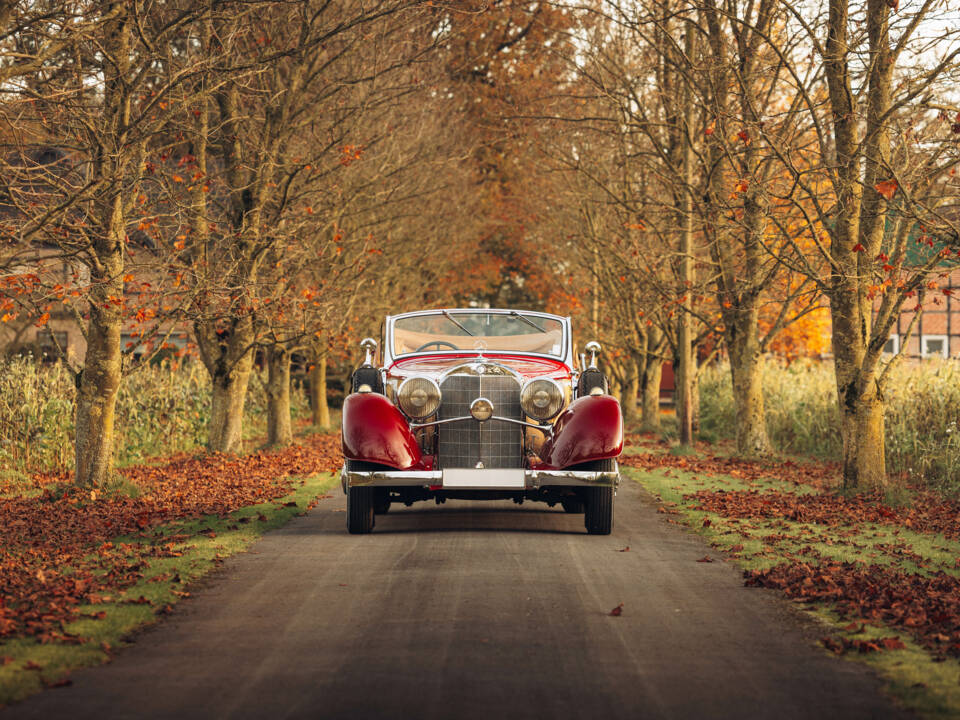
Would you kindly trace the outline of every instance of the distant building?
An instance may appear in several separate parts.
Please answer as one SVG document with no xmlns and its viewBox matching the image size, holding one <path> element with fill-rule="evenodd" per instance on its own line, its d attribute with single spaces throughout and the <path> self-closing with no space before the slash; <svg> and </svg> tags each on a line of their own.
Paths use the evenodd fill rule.
<svg viewBox="0 0 960 720">
<path fill-rule="evenodd" d="M 83 311 L 82 300 L 72 308 L 60 301 L 53 301 L 50 305 L 45 323 L 36 324 L 37 318 L 19 308 L 6 312 L 0 311 L 0 355 L 30 354 L 44 361 L 65 359 L 74 367 L 82 367 L 87 346 L 77 313 Z M 65 176 L 73 171 L 67 152 L 59 148 L 40 146 L 23 155 L 7 157 L 3 163 L 6 168 L 15 170 L 15 185 L 0 185 L 0 223 L 16 228 L 24 219 L 22 207 L 15 199 L 16 192 L 23 189 L 33 194 L 33 202 L 43 201 L 50 176 Z M 49 239 L 40 238 L 21 248 L 18 256 L 0 269 L 0 284 L 4 279 L 33 274 L 42 275 L 47 285 L 61 284 L 63 288 L 75 288 L 89 283 L 89 269 L 81 262 L 77 262 Z M 174 332 L 163 332 L 145 341 L 140 335 L 144 328 L 127 319 L 121 333 L 121 349 L 133 362 L 157 350 L 171 353 L 186 348 L 191 339 L 184 324 L 166 323 L 166 328 L 174 327 Z M 149 235 L 137 229 L 129 232 L 129 248 L 150 252 L 155 246 Z M 127 291 L 125 282 L 125 292 L 131 300 L 135 297 Z"/>
<path fill-rule="evenodd" d="M 927 290 L 922 307 L 923 312 L 917 320 L 911 337 L 907 340 L 906 335 L 914 318 L 918 303 L 916 298 L 908 298 L 884 349 L 888 353 L 897 353 L 903 347 L 903 356 L 915 359 L 933 357 L 960 358 L 960 269 L 956 269 L 939 282 L 939 288 Z"/>
</svg>

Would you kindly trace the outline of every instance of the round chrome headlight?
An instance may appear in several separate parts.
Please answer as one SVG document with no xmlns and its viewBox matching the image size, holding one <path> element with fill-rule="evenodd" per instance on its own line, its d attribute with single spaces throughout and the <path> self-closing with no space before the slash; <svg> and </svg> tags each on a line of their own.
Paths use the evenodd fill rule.
<svg viewBox="0 0 960 720">
<path fill-rule="evenodd" d="M 555 416 L 561 410 L 564 400 L 563 393 L 558 383 L 551 379 L 539 378 L 527 382 L 522 388 L 520 401 L 523 411 L 530 417 L 540 420 L 547 420 Z"/>
<path fill-rule="evenodd" d="M 436 382 L 429 378 L 423 377 L 410 377 L 402 382 L 397 392 L 397 401 L 402 411 L 409 417 L 419 420 L 424 419 L 434 414 L 439 406 L 441 397 L 440 389 Z"/>
</svg>

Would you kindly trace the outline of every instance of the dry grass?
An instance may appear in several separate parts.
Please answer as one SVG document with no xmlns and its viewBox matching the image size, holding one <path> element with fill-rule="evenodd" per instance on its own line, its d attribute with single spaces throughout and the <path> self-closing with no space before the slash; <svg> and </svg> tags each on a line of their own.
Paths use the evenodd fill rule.
<svg viewBox="0 0 960 720">
<path fill-rule="evenodd" d="M 918 364 L 901 364 L 893 370 L 886 396 L 886 446 L 889 472 L 953 493 L 960 492 L 960 436 L 957 431 L 960 418 L 960 362 L 931 360 Z M 838 459 L 842 451 L 833 367 L 830 363 L 796 362 L 788 365 L 768 360 L 764 369 L 764 385 L 768 431 L 777 450 L 784 453 Z M 734 412 L 729 370 L 725 364 L 702 369 L 700 385 L 702 434 L 709 440 L 730 438 L 734 429 Z"/>
<path fill-rule="evenodd" d="M 13 358 L 0 361 L 0 475 L 8 481 L 38 473 L 58 473 L 71 470 L 73 465 L 73 442 L 75 385 L 71 373 L 62 365 L 40 365 L 28 359 Z M 197 448 L 205 442 L 210 406 L 210 382 L 204 369 L 197 361 L 176 365 L 166 363 L 142 368 L 124 377 L 118 398 L 116 458 L 120 466 L 141 462 L 147 458 Z M 266 401 L 263 382 L 255 375 L 251 380 L 246 410 L 245 433 L 252 438 L 265 433 Z M 307 394 L 295 386 L 290 396 L 294 418 L 309 414 Z"/>
</svg>

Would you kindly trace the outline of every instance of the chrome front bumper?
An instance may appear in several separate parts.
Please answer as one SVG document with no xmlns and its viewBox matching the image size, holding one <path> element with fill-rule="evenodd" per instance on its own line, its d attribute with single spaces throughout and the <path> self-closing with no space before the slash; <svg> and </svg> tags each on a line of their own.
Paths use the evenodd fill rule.
<svg viewBox="0 0 960 720">
<path fill-rule="evenodd" d="M 464 489 L 481 490 L 537 490 L 544 487 L 612 487 L 616 489 L 619 485 L 620 475 L 618 467 L 611 471 L 549 470 L 517 470 L 501 471 L 497 469 L 470 471 L 478 473 L 479 482 L 473 484 L 458 477 L 454 485 L 452 474 L 457 471 L 447 470 L 448 478 L 445 484 L 443 470 L 427 471 L 349 471 L 345 467 L 341 471 L 341 483 L 344 493 L 350 487 L 368 486 L 381 487 L 418 487 L 435 490 L 447 489 L 458 490 Z M 522 480 L 518 477 L 522 472 Z"/>
</svg>

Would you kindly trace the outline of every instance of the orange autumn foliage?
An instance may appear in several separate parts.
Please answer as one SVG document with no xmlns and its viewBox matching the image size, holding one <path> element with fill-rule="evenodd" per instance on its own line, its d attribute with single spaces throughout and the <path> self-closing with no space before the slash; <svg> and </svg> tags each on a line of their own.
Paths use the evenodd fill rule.
<svg viewBox="0 0 960 720">
<path fill-rule="evenodd" d="M 820 307 L 805 315 L 789 325 L 783 330 L 777 334 L 770 344 L 770 350 L 774 353 L 788 359 L 793 359 L 801 357 L 817 357 L 829 352 L 831 340 L 831 327 L 829 311 L 827 307 Z"/>
</svg>

